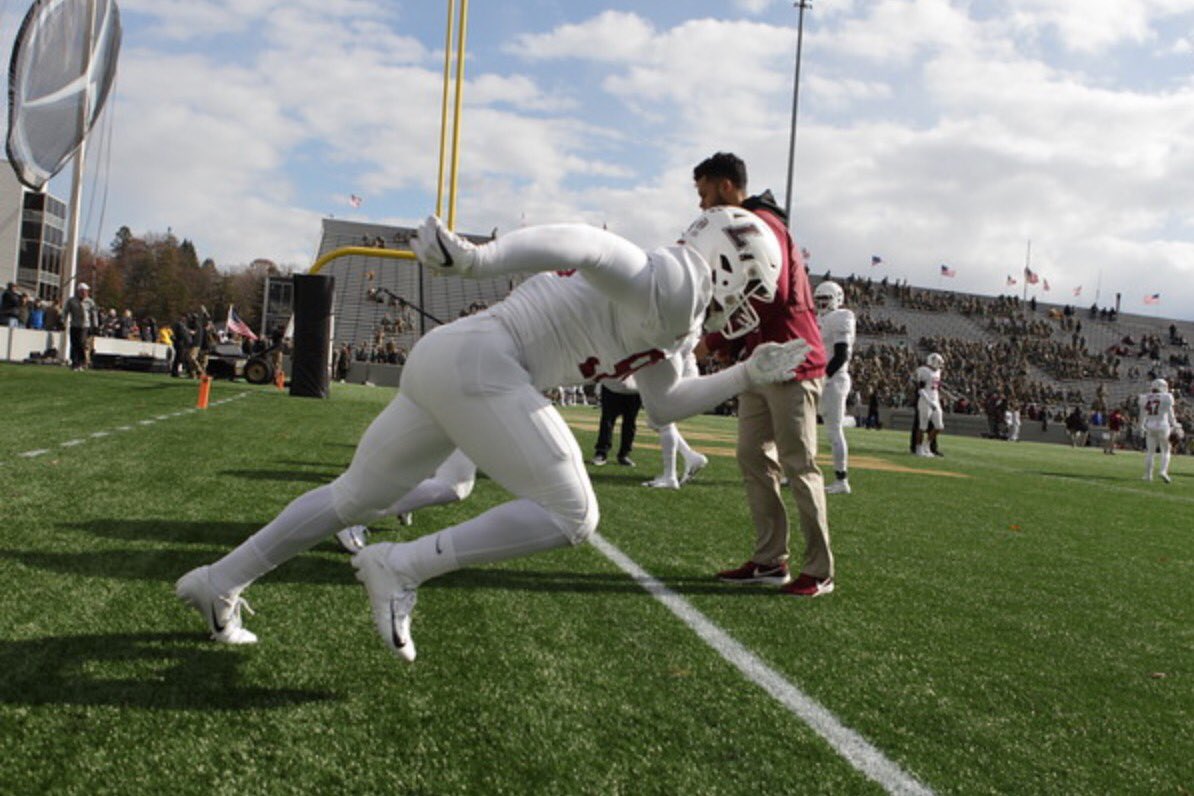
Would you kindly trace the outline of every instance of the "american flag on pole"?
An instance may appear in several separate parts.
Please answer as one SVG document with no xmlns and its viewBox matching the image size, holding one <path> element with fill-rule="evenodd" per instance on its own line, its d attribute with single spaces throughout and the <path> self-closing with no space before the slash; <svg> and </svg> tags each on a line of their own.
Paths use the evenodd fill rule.
<svg viewBox="0 0 1194 796">
<path fill-rule="evenodd" d="M 1006 286 L 1014 286 L 1017 284 L 1017 280 L 1013 276 L 1009 275 L 1006 278 Z"/>
<path fill-rule="evenodd" d="M 1048 291 L 1050 290 L 1050 286 L 1047 279 L 1044 279 L 1043 284 L 1043 289 L 1044 291 Z"/>
<path fill-rule="evenodd" d="M 225 327 L 228 332 L 237 334 L 253 341 L 258 340 L 258 337 L 244 321 L 239 316 L 235 311 L 233 306 L 230 305 Z"/>
<path fill-rule="evenodd" d="M 1155 293 L 1144 297 L 1143 302 L 1146 305 L 1155 305 L 1160 303 L 1161 293 Z"/>
<path fill-rule="evenodd" d="M 1024 270 L 1026 282 L 1029 284 L 1037 284 L 1040 278 L 1038 274 L 1034 272 L 1030 268 L 1026 266 Z"/>
<path fill-rule="evenodd" d="M 951 278 L 956 276 L 956 270 L 953 269 L 944 264 L 940 264 L 940 272 L 941 276 Z"/>
<path fill-rule="evenodd" d="M 363 201 L 362 197 L 355 194 L 350 194 L 349 201 L 350 205 L 354 208 L 358 208 L 362 205 Z"/>
<path fill-rule="evenodd" d="M 1076 297 L 1081 295 L 1082 290 L 1082 286 L 1078 286 L 1073 289 L 1073 295 Z"/>
<path fill-rule="evenodd" d="M 871 260 L 871 265 L 876 266 L 882 264 L 883 260 L 879 255 L 872 255 Z"/>
</svg>

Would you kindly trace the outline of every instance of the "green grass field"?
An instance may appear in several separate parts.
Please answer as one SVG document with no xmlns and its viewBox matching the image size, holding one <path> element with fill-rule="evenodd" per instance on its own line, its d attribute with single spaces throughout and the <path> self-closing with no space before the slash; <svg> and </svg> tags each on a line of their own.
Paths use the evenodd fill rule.
<svg viewBox="0 0 1194 796">
<path fill-rule="evenodd" d="M 245 594 L 258 613 L 245 621 L 262 642 L 246 649 L 210 643 L 197 616 L 172 596 L 176 577 L 225 553 L 302 492 L 334 478 L 349 461 L 357 438 L 393 391 L 335 384 L 330 401 L 291 398 L 275 389 L 216 382 L 211 409 L 193 412 L 196 383 L 155 376 L 0 364 L 0 580 L 7 591 L 0 617 L 0 794 L 484 793 L 609 794 L 880 793 L 883 789 L 786 708 L 736 669 L 592 545 L 449 575 L 422 587 L 414 625 L 420 660 L 409 667 L 392 658 L 375 637 L 365 597 L 345 556 L 326 543 L 266 576 Z M 905 433 L 851 431 L 853 496 L 829 496 L 839 590 L 812 602 L 716 582 L 711 573 L 749 555 L 749 521 L 733 457 L 733 420 L 703 416 L 680 427 L 713 464 L 680 493 L 646 490 L 639 483 L 657 472 L 656 436 L 642 428 L 635 471 L 613 465 L 591 471 L 602 510 L 601 535 L 929 790 L 965 794 L 1190 794 L 1194 783 L 1194 458 L 1174 460 L 1172 485 L 1141 482 L 1142 455 L 942 437 L 943 460 L 908 456 Z M 412 527 L 381 524 L 383 540 L 419 536 L 506 500 L 501 490 L 483 478 L 468 502 L 419 512 Z M 564 411 L 586 452 L 592 449 L 598 413 L 581 407 Z"/>
</svg>

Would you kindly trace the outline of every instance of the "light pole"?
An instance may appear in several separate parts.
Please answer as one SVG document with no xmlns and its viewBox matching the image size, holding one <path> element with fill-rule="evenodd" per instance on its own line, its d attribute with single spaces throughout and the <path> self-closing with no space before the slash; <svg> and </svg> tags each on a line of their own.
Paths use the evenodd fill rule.
<svg viewBox="0 0 1194 796">
<path fill-rule="evenodd" d="M 811 3 L 806 0 L 798 0 L 793 4 L 799 10 L 798 23 L 798 33 L 796 55 L 789 149 L 787 185 L 785 203 L 785 211 L 790 224 L 792 216 L 791 210 L 794 174 L 794 160 L 796 139 L 800 77 L 804 18 L 805 9 L 811 8 Z"/>
</svg>

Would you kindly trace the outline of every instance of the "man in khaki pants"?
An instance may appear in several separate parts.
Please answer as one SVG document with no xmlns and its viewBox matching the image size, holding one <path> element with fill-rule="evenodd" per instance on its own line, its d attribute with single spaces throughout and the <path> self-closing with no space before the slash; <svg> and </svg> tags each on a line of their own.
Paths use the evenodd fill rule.
<svg viewBox="0 0 1194 796">
<path fill-rule="evenodd" d="M 731 331 L 705 336 L 698 357 L 707 352 L 730 361 L 749 354 L 758 344 L 802 338 L 810 345 L 809 355 L 796 372 L 796 381 L 751 389 L 738 395 L 738 436 L 736 453 L 756 533 L 754 553 L 742 566 L 717 573 L 720 581 L 739 584 L 757 583 L 779 585 L 783 593 L 803 597 L 818 597 L 834 590 L 834 569 L 821 472 L 816 464 L 816 413 L 827 361 L 817 321 L 815 305 L 801 254 L 787 228 L 785 215 L 768 192 L 760 196 L 746 197 L 747 171 L 743 160 L 730 153 L 717 153 L 694 168 L 694 177 L 702 209 L 719 205 L 738 205 L 758 215 L 777 237 L 785 257 L 773 302 L 751 302 L 760 319 L 758 328 L 736 338 Z M 789 569 L 789 523 L 781 489 L 781 476 L 788 475 L 806 545 L 798 576 L 794 580 Z"/>
</svg>

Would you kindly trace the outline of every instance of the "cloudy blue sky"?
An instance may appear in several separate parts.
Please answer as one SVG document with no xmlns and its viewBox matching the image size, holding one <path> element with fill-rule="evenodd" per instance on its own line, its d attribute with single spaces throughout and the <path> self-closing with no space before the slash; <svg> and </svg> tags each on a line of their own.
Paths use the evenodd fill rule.
<svg viewBox="0 0 1194 796">
<path fill-rule="evenodd" d="M 1027 240 L 1032 240 L 1032 263 L 1053 289 L 1041 299 L 1109 304 L 1121 291 L 1124 310 L 1194 318 L 1194 33 L 1194 0 L 953 0 L 816 0 L 806 17 L 793 207 L 795 228 L 817 271 L 852 272 L 983 293 L 1004 292 L 1007 275 L 1022 279 Z M 323 216 L 410 225 L 434 207 L 446 1 L 424 0 L 121 0 L 125 34 L 115 99 L 92 140 L 84 232 L 106 244 L 122 223 L 139 233 L 173 231 L 225 267 L 264 257 L 304 268 L 313 259 Z M 670 242 L 696 211 L 691 166 L 717 149 L 737 151 L 750 164 L 751 188 L 785 194 L 797 15 L 790 0 L 586 2 L 582 0 L 471 0 L 457 227 L 471 232 L 568 219 L 604 225 L 647 247 Z M 25 4 L 3 4 L 3 32 L 10 41 Z M 65 197 L 69 180 L 59 177 L 52 189 Z M 939 277 L 943 262 L 958 273 L 952 280 Z M 1163 298 L 1155 308 L 1141 302 L 1155 292 Z"/>
</svg>

